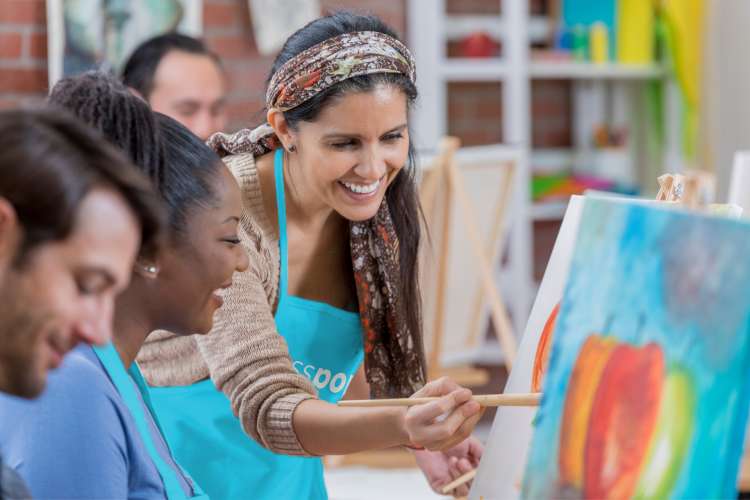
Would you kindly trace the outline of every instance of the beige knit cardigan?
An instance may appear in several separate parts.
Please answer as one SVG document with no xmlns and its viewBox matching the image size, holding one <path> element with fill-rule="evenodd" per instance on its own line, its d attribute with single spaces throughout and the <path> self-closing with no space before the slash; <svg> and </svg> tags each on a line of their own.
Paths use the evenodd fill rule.
<svg viewBox="0 0 750 500">
<path fill-rule="evenodd" d="M 225 156 L 224 161 L 236 178 L 242 191 L 243 205 L 239 235 L 249 257 L 249 270 L 234 275 L 232 286 L 223 293 L 224 305 L 215 313 L 213 330 L 207 335 L 179 336 L 163 331 L 152 332 L 136 359 L 147 381 L 154 386 L 180 386 L 189 385 L 210 377 L 218 389 L 226 395 L 245 432 L 273 452 L 295 455 L 307 455 L 293 430 L 292 417 L 295 409 L 302 401 L 315 397 L 316 392 L 310 381 L 293 368 L 285 340 L 276 330 L 274 314 L 278 300 L 280 267 L 279 238 L 264 209 L 257 169 L 252 154 Z"/>
</svg>

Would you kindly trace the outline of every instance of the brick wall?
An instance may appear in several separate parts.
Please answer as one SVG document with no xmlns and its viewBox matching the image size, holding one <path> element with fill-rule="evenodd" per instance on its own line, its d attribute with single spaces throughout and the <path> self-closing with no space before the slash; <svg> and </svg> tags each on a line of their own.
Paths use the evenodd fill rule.
<svg viewBox="0 0 750 500">
<path fill-rule="evenodd" d="M 460 138 L 463 145 L 478 145 L 502 142 L 502 84 L 498 82 L 450 82 L 447 87 L 448 111 L 448 133 Z"/>
<path fill-rule="evenodd" d="M 447 0 L 446 5 L 446 12 L 453 14 L 485 14 L 496 15 L 501 13 L 501 0 Z M 550 0 L 529 0 L 530 13 L 535 14 L 545 12 L 549 9 L 549 4 Z"/>
<path fill-rule="evenodd" d="M 531 93 L 531 108 L 532 120 L 531 141 L 533 147 L 546 148 L 572 147 L 572 132 L 571 128 L 572 102 L 571 84 L 569 80 L 538 80 L 532 82 Z"/>
<path fill-rule="evenodd" d="M 493 82 L 457 82 L 448 84 L 447 94 L 448 104 L 448 133 L 461 138 L 463 145 L 475 145 L 502 142 L 502 84 Z M 531 137 L 533 147 L 548 148 L 570 147 L 572 143 L 570 120 L 572 109 L 570 81 L 533 81 L 531 91 L 532 124 Z"/>
<path fill-rule="evenodd" d="M 46 17 L 44 0 L 0 0 L 0 108 L 4 108 L 36 101 L 46 92 L 47 85 L 46 52 Z"/>
<path fill-rule="evenodd" d="M 271 66 L 272 58 L 259 56 L 255 45 L 247 0 L 203 0 L 204 37 L 210 48 L 220 54 L 224 60 L 229 74 L 230 86 L 229 104 L 231 129 L 259 122 L 266 76 Z M 47 93 L 47 59 L 46 8 L 44 0 L 0 0 L 0 109 L 41 101 Z M 377 14 L 401 33 L 405 32 L 405 0 L 380 1 L 376 0 L 321 0 L 324 11 L 344 9 Z"/>
</svg>

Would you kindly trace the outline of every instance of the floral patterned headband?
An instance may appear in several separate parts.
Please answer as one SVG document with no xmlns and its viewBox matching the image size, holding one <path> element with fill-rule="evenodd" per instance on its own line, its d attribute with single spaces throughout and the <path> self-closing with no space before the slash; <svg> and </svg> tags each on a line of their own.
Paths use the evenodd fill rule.
<svg viewBox="0 0 750 500">
<path fill-rule="evenodd" d="M 387 34 L 371 31 L 363 31 L 343 34 L 326 40 L 300 53 L 282 65 L 271 79 L 266 96 L 267 107 L 286 111 L 294 108 L 321 92 L 344 80 L 357 76 L 376 73 L 400 73 L 408 77 L 413 84 L 416 80 L 415 63 L 410 51 L 400 42 Z"/>
</svg>

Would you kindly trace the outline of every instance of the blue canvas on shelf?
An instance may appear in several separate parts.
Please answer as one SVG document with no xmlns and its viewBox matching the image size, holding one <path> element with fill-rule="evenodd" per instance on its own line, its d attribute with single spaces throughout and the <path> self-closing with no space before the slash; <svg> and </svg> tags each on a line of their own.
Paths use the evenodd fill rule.
<svg viewBox="0 0 750 500">
<path fill-rule="evenodd" d="M 615 27 L 616 9 L 616 0 L 562 0 L 562 19 L 564 25 L 571 28 L 577 25 L 583 25 L 587 27 L 596 22 L 602 22 L 606 24 L 611 36 Z"/>
<path fill-rule="evenodd" d="M 573 258 L 553 340 L 553 346 L 523 483 L 523 498 L 736 498 L 736 483 L 748 412 L 750 373 L 750 226 L 747 222 L 694 214 L 671 209 L 590 199 L 585 204 Z"/>
<path fill-rule="evenodd" d="M 601 22 L 606 25 L 609 35 L 609 51 L 610 59 L 614 61 L 616 34 L 616 13 L 617 5 L 615 0 L 562 0 L 561 10 L 562 20 L 562 25 L 569 30 L 579 25 L 583 26 L 590 30 L 591 25 L 597 22 Z"/>
</svg>

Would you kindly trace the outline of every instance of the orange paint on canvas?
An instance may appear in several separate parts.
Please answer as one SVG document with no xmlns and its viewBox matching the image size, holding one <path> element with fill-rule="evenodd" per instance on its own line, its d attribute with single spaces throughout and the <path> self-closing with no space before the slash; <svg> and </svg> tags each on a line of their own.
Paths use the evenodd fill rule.
<svg viewBox="0 0 750 500">
<path fill-rule="evenodd" d="M 560 305 L 559 302 L 553 309 L 544 326 L 537 347 L 532 373 L 531 392 L 541 392 L 543 380 L 548 366 L 548 360 L 552 342 L 553 333 L 555 328 Z"/>
<path fill-rule="evenodd" d="M 607 338 L 596 335 L 592 335 L 586 339 L 580 350 L 569 381 L 563 412 L 560 433 L 560 447 L 559 456 L 560 480 L 564 486 L 571 486 L 577 489 L 582 488 L 584 476 L 584 455 L 587 433 L 589 428 L 591 411 L 601 375 L 609 360 L 611 354 L 617 345 L 617 341 L 612 338 Z"/>
</svg>

